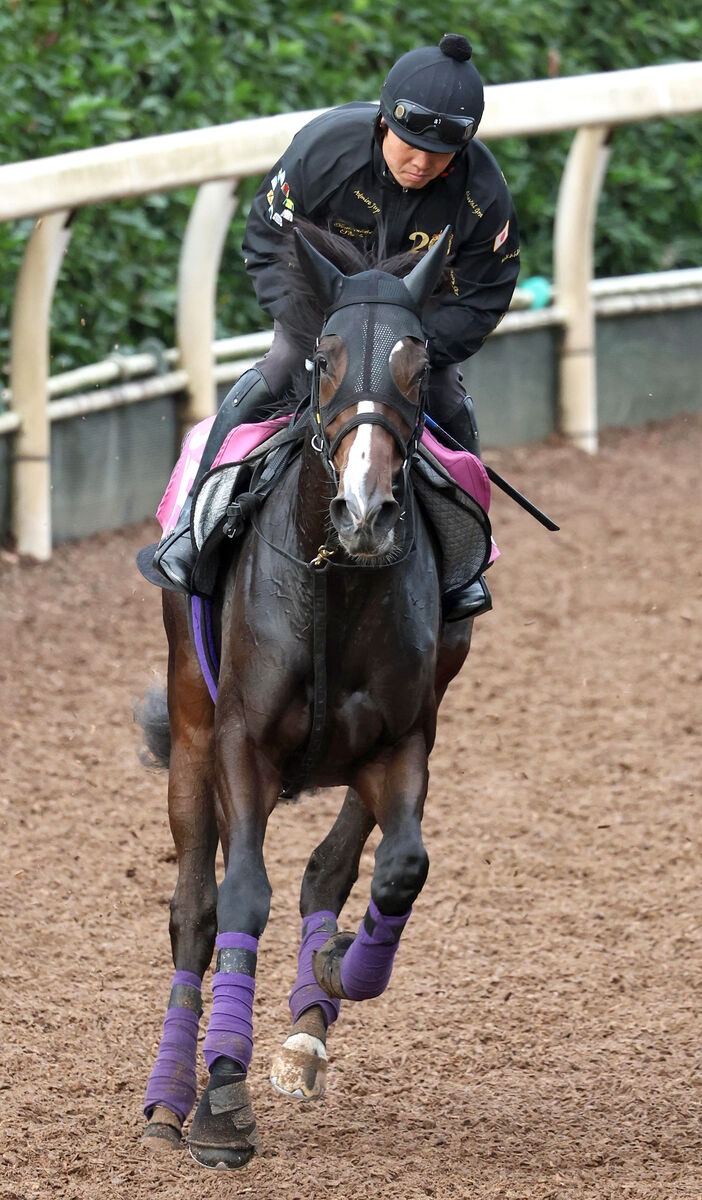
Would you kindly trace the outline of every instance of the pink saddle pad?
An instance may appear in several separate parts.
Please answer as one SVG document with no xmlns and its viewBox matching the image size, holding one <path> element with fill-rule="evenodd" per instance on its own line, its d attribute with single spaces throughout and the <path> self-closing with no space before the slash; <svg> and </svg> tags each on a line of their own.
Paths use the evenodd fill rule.
<svg viewBox="0 0 702 1200">
<path fill-rule="evenodd" d="M 175 526 L 178 516 L 191 488 L 214 419 L 213 415 L 198 423 L 188 434 L 156 514 L 164 533 L 169 533 Z M 490 482 L 482 462 L 468 451 L 456 451 L 446 448 L 426 428 L 422 435 L 422 442 L 458 484 L 476 500 L 487 513 L 490 505 Z M 239 462 L 287 423 L 289 418 L 285 416 L 254 424 L 241 424 L 227 435 L 212 465 Z M 498 556 L 499 552 L 493 541 L 490 563 Z"/>
<path fill-rule="evenodd" d="M 213 415 L 195 425 L 185 438 L 182 450 L 156 513 L 164 534 L 171 532 L 175 525 L 179 514 L 192 486 L 207 439 L 214 420 Z M 231 431 L 225 439 L 214 461 L 213 466 L 241 461 L 249 453 L 274 433 L 288 423 L 288 416 L 253 424 L 243 424 Z"/>
</svg>

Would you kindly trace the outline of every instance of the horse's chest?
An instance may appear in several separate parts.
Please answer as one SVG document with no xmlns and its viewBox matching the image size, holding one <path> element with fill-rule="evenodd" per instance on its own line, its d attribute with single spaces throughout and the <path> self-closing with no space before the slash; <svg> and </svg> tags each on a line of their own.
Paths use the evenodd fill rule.
<svg viewBox="0 0 702 1200">
<path fill-rule="evenodd" d="M 387 689 L 366 687 L 356 689 L 340 689 L 333 698 L 330 708 L 329 732 L 332 751 L 336 756 L 341 752 L 351 760 L 367 755 L 377 744 L 398 741 L 415 723 L 420 711 L 416 699 L 391 694 Z"/>
<path fill-rule="evenodd" d="M 434 610 L 432 589 L 428 589 L 431 600 L 424 598 L 420 580 L 413 580 L 411 571 L 405 571 L 402 576 L 393 574 L 382 583 L 370 579 L 352 595 L 346 594 L 344 605 L 330 606 L 330 618 L 326 632 L 326 663 L 330 741 L 335 753 L 354 758 L 368 754 L 376 745 L 395 743 L 420 722 L 426 708 L 433 700 L 436 663 L 438 614 Z M 424 572 L 421 581 L 426 591 L 426 576 Z"/>
<path fill-rule="evenodd" d="M 412 647 L 399 643 L 397 639 L 389 638 L 393 645 L 383 647 L 384 653 L 361 658 L 352 644 L 346 656 L 341 648 L 328 657 L 328 709 L 330 741 L 337 754 L 343 746 L 345 755 L 353 759 L 369 753 L 375 745 L 395 743 L 421 721 L 425 708 L 433 696 L 435 657 L 432 644 Z"/>
</svg>

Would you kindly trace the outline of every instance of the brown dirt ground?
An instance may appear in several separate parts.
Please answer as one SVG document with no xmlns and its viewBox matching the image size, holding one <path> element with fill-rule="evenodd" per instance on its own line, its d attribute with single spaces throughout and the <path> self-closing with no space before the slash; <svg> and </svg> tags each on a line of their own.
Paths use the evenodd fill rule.
<svg viewBox="0 0 702 1200">
<path fill-rule="evenodd" d="M 267 1083 L 267 1063 L 285 1034 L 298 931 L 297 894 L 306 856 L 332 823 L 342 793 L 326 792 L 275 812 L 266 849 L 275 899 L 259 962 L 253 1092 L 265 1153 L 240 1174 L 205 1172 L 184 1153 L 153 1160 L 139 1147 L 141 1098 L 159 1038 L 170 973 L 167 909 L 175 874 L 165 806 L 165 776 L 140 768 L 131 704 L 164 670 L 159 596 L 131 566 L 136 549 L 154 536 L 153 523 L 58 548 L 50 565 L 27 565 L 4 553 L 1 576 L 3 767 L 0 911 L 2 944 L 0 1197 L 152 1200 L 251 1195 L 263 1200 L 331 1194 L 338 1200 L 415 1198 L 702 1197 L 700 806 L 702 417 L 689 417 L 634 432 L 609 433 L 592 459 L 558 442 L 490 455 L 491 462 L 563 524 L 552 536 L 498 494 L 492 520 L 504 556 L 490 573 L 496 610 L 477 624 L 472 654 L 443 707 L 425 824 L 431 872 L 402 944 L 389 992 L 375 1002 L 347 1007 L 331 1037 L 330 1088 L 321 1106 L 301 1106 L 277 1096 Z M 368 898 L 373 842 L 343 924 L 355 928 Z"/>
</svg>

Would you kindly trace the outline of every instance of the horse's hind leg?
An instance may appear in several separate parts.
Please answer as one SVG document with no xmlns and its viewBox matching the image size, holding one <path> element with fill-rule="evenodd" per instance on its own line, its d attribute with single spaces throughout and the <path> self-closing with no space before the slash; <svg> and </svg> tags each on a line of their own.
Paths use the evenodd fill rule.
<svg viewBox="0 0 702 1200">
<path fill-rule="evenodd" d="M 380 825 L 383 836 L 376 852 L 370 904 L 355 939 L 348 934 L 335 934 L 316 954 L 313 961 L 315 978 L 330 996 L 358 1000 L 379 996 L 387 987 L 400 937 L 411 912 L 411 907 L 425 881 L 428 870 L 428 859 L 421 837 L 421 820 L 428 782 L 426 741 L 422 732 L 415 732 L 392 751 L 359 772 L 356 781 L 358 790 Z"/>
<path fill-rule="evenodd" d="M 175 972 L 157 1060 L 148 1082 L 144 1110 L 148 1119 L 143 1142 L 150 1150 L 163 1150 L 181 1145 L 181 1127 L 196 1099 L 196 1051 L 201 1002 L 201 979 L 212 957 L 216 930 L 216 885 L 214 864 L 218 840 L 213 788 L 213 706 L 196 662 L 192 658 L 184 615 L 171 597 L 166 616 L 171 651 L 169 666 L 169 707 L 172 738 L 169 771 L 169 819 L 178 861 L 178 879 L 171 904 L 170 935 Z"/>
<path fill-rule="evenodd" d="M 357 877 L 360 858 L 365 843 L 376 822 L 354 790 L 349 788 L 337 819 L 329 834 L 312 853 L 304 875 L 301 890 L 300 909 L 303 920 L 297 977 L 289 999 L 293 1022 L 292 1032 L 273 1059 L 271 1081 L 278 1092 L 303 1100 L 318 1099 L 324 1094 L 327 1068 L 326 1037 L 328 1027 L 338 1017 L 340 1001 L 329 997 L 316 982 L 312 967 L 313 955 L 337 929 L 337 918 Z"/>
</svg>

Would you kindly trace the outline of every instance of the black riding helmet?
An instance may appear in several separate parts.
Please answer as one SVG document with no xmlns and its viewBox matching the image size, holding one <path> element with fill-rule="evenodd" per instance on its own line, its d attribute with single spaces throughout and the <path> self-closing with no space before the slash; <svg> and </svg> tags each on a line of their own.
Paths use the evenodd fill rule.
<svg viewBox="0 0 702 1200">
<path fill-rule="evenodd" d="M 461 35 L 445 34 L 437 46 L 420 48 L 402 55 L 389 71 L 381 92 L 380 114 L 388 126 L 401 140 L 422 150 L 441 153 L 460 150 L 475 134 L 484 110 L 483 86 L 477 70 L 471 61 L 472 47 L 467 38 Z"/>
</svg>

